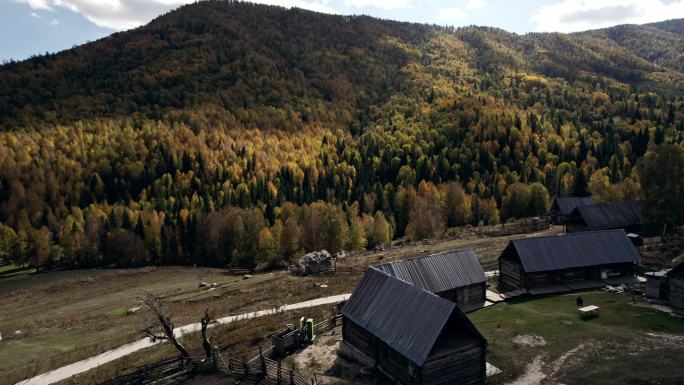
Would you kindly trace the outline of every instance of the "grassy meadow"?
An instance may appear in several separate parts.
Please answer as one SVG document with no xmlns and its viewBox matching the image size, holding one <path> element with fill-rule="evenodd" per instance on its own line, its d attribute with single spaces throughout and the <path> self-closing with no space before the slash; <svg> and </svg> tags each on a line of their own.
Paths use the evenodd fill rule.
<svg viewBox="0 0 684 385">
<path fill-rule="evenodd" d="M 139 296 L 147 292 L 158 293 L 166 298 L 176 326 L 197 322 L 206 306 L 217 318 L 352 291 L 365 266 L 442 251 L 473 247 L 486 270 L 496 269 L 496 257 L 511 238 L 528 236 L 479 237 L 473 232 L 464 232 L 458 238 L 424 243 L 420 242 L 376 252 L 354 253 L 338 264 L 342 268 L 354 267 L 357 275 L 341 274 L 335 277 L 293 277 L 282 271 L 259 273 L 248 279 L 229 275 L 220 269 L 181 267 L 152 267 L 135 269 L 58 271 L 49 273 L 19 272 L 8 268 L 9 274 L 0 276 L 0 329 L 0 385 L 10 384 L 142 338 L 139 329 L 148 323 L 149 315 L 144 312 L 127 314 L 127 310 L 137 305 Z M 653 378 L 669 377 L 679 369 L 672 358 L 684 354 L 684 321 L 647 307 L 641 299 L 633 305 L 631 295 L 596 293 L 583 294 L 586 303 L 600 305 L 602 314 L 599 318 L 588 321 L 578 321 L 573 295 L 538 298 L 500 304 L 470 314 L 471 318 L 489 341 L 488 361 L 503 370 L 503 374 L 489 379 L 494 384 L 499 384 L 528 373 L 528 365 L 536 359 L 542 364 L 541 373 L 569 384 L 579 378 L 591 385 L 592 377 L 625 380 L 629 372 L 622 370 L 626 365 L 636 365 L 642 360 L 654 360 L 660 365 L 639 369 Z M 238 352 L 254 351 L 260 343 L 267 346 L 266 336 L 303 315 L 319 318 L 330 315 L 330 306 L 270 316 L 215 328 L 214 344 Z M 89 383 L 108 378 L 128 369 L 176 354 L 169 346 L 158 346 L 131 355 L 64 382 Z M 518 335 L 542 337 L 547 345 L 531 347 L 515 344 L 512 339 Z M 196 336 L 187 336 L 187 345 L 198 349 Z M 199 288 L 199 282 L 217 283 L 216 289 Z M 537 234 L 556 234 L 560 229 L 554 228 Z M 672 369 L 659 372 L 661 367 Z M 621 376 L 608 375 L 614 371 Z"/>
</svg>

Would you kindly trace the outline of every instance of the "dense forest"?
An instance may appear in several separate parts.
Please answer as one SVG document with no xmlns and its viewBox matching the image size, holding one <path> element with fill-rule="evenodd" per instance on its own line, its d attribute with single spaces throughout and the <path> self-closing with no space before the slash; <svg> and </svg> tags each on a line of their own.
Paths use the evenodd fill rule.
<svg viewBox="0 0 684 385">
<path fill-rule="evenodd" d="M 380 20 L 364 16 L 333 16 L 301 10 L 229 1 L 205 1 L 179 8 L 141 27 L 55 54 L 48 54 L 0 66 L 0 259 L 42 267 L 129 266 L 152 264 L 254 265 L 287 261 L 303 252 L 325 248 L 332 252 L 374 247 L 396 238 L 420 239 L 440 236 L 451 226 L 493 224 L 546 213 L 552 195 L 593 195 L 601 201 L 642 197 L 637 163 L 662 143 L 681 147 L 684 139 L 684 21 L 677 20 L 642 26 L 624 26 L 573 34 L 514 34 L 486 27 L 451 28 Z"/>
</svg>

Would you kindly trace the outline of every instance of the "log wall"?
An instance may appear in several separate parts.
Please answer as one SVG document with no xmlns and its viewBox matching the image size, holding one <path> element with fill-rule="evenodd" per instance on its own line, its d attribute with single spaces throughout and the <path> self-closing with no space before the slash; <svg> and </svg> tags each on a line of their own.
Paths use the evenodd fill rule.
<svg viewBox="0 0 684 385">
<path fill-rule="evenodd" d="M 472 285 L 438 293 L 435 293 L 443 298 L 456 303 L 460 305 L 479 304 L 483 303 L 486 299 L 486 282 Z"/>
<path fill-rule="evenodd" d="M 374 343 L 376 338 L 371 334 L 353 322 L 346 318 L 343 318 L 343 339 L 349 344 L 370 358 L 376 360 L 375 345 Z"/>
<path fill-rule="evenodd" d="M 481 283 L 457 289 L 457 303 L 461 305 L 468 304 L 474 304 L 483 302 L 486 298 L 486 286 L 485 281 Z"/>
<path fill-rule="evenodd" d="M 404 384 L 419 384 L 419 368 L 408 369 L 414 365 L 406 358 L 384 343 L 379 341 L 378 348 L 378 357 L 377 364 L 382 371 Z"/>
<path fill-rule="evenodd" d="M 669 303 L 677 313 L 684 314 L 684 276 L 680 275 L 673 275 L 669 277 Z"/>
<path fill-rule="evenodd" d="M 425 364 L 422 371 L 422 384 L 427 385 L 475 385 L 484 384 L 486 375 L 485 347 L 483 343 L 475 342 L 471 342 L 458 348 L 437 356 L 431 356 Z"/>
<path fill-rule="evenodd" d="M 503 287 L 515 289 L 522 287 L 524 283 L 523 279 L 523 275 L 522 266 L 518 263 L 507 259 L 501 258 L 499 260 L 499 280 Z"/>
</svg>

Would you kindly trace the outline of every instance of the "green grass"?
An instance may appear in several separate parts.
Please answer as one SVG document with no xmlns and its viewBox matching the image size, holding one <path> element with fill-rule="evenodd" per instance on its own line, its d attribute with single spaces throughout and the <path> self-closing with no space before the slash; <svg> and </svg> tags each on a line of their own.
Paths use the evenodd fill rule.
<svg viewBox="0 0 684 385">
<path fill-rule="evenodd" d="M 0 278 L 13 276 L 15 275 L 32 273 L 36 271 L 35 269 L 26 267 L 26 266 L 11 264 L 0 266 Z"/>
<path fill-rule="evenodd" d="M 126 310 L 137 304 L 137 299 L 144 291 L 164 294 L 171 303 L 170 309 L 177 326 L 197 322 L 206 306 L 219 317 L 298 302 L 352 291 L 361 275 L 330 277 L 292 277 L 283 271 L 256 275 L 249 279 L 224 275 L 221 270 L 189 267 L 148 268 L 112 270 L 103 269 L 63 271 L 35 274 L 22 274 L 0 278 L 0 331 L 5 339 L 0 344 L 0 385 L 11 384 L 23 379 L 94 355 L 137 339 L 141 336 L 137 331 L 145 321 L 145 314 L 126 315 Z M 456 240 L 435 241 L 428 245 L 419 243 L 383 251 L 384 261 L 413 257 L 427 250 L 431 253 L 452 249 L 474 247 L 487 269 L 492 268 L 498 254 L 510 237 L 481 238 L 469 233 Z M 360 269 L 367 263 L 378 263 L 377 253 L 363 253 L 351 256 L 341 265 L 352 264 Z M 197 288 L 200 281 L 219 284 L 219 288 L 213 291 Z M 11 336 L 15 330 L 23 330 L 23 337 L 15 339 Z M 320 284 L 327 284 L 327 289 L 320 288 Z M 253 334 L 250 339 L 261 338 Z"/>
<path fill-rule="evenodd" d="M 640 378 L 654 379 L 643 383 L 677 384 L 684 378 L 684 370 L 671 357 L 684 356 L 684 345 L 670 344 L 665 347 L 653 333 L 662 333 L 684 339 L 684 321 L 657 310 L 633 304 L 631 295 L 599 292 L 582 294 L 586 305 L 596 305 L 600 307 L 600 317 L 588 320 L 580 320 L 575 303 L 575 295 L 550 296 L 506 303 L 483 309 L 469 315 L 480 331 L 489 340 L 488 361 L 503 370 L 503 374 L 491 379 L 492 384 L 502 383 L 517 377 L 525 371 L 527 365 L 538 355 L 544 358 L 544 373 L 553 376 L 557 382 L 569 384 L 606 384 L 635 383 L 633 370 L 623 370 L 629 366 L 640 367 Z M 516 345 L 512 340 L 517 335 L 539 335 L 548 343 L 544 346 L 532 347 Z M 554 373 L 552 363 L 581 344 L 585 344 L 564 361 Z M 657 359 L 658 368 L 641 368 L 646 359 Z M 586 373 L 602 373 L 599 377 L 593 378 Z M 643 299 L 637 298 L 638 305 L 644 305 Z M 670 373 L 663 379 L 659 373 Z"/>
<path fill-rule="evenodd" d="M 171 303 L 170 310 L 177 326 L 197 322 L 206 306 L 218 317 L 278 306 L 341 293 L 351 292 L 360 276 L 341 275 L 336 277 L 292 277 L 283 271 L 256 275 L 250 279 L 224 275 L 221 270 L 189 267 L 164 267 L 114 270 L 96 269 L 19 275 L 0 278 L 0 331 L 5 339 L 0 344 L 0 385 L 11 384 L 23 379 L 94 355 L 140 338 L 138 330 L 147 321 L 144 312 L 126 316 L 126 310 L 137 304 L 137 298 L 144 292 L 162 293 Z M 473 247 L 487 270 L 495 267 L 496 257 L 509 239 L 525 235 L 491 238 L 482 238 L 472 235 L 462 235 L 461 239 L 437 241 L 427 245 L 419 243 L 382 251 L 384 262 L 448 250 Z M 546 334 L 545 328 L 555 329 L 540 319 L 535 325 L 536 311 L 547 312 L 549 317 L 558 311 L 556 304 L 535 311 L 535 306 L 544 306 L 546 299 L 537 304 L 537 300 L 511 305 L 500 305 L 472 314 L 476 318 L 489 313 L 496 319 L 497 314 L 504 320 L 518 318 L 528 320 L 514 326 L 521 331 L 539 329 L 551 338 L 553 330 Z M 352 254 L 341 266 L 355 266 L 361 272 L 364 265 L 378 263 L 378 253 Z M 519 360 L 500 360 L 500 366 L 510 366 L 510 373 L 520 372 L 526 364 L 530 349 L 520 349 Z M 564 314 L 574 309 L 574 297 L 568 297 L 565 310 L 553 316 L 574 319 L 574 314 Z M 490 350 L 496 360 L 498 344 L 511 340 L 490 338 Z M 200 281 L 219 284 L 219 288 L 213 291 L 197 288 Z M 260 339 L 263 333 L 256 332 L 244 336 L 247 342 Z M 496 320 L 483 320 L 483 328 L 495 329 Z M 15 339 L 12 335 L 15 330 L 22 330 L 23 336 Z M 509 307 L 513 308 L 510 315 L 497 313 Z M 605 322 L 604 315 L 594 324 Z M 652 321 L 636 319 L 650 325 Z M 669 325 L 662 325 L 663 330 L 669 330 Z M 570 325 L 575 329 L 582 325 Z M 568 342 L 563 348 L 572 346 Z"/>
<path fill-rule="evenodd" d="M 206 305 L 219 316 L 267 305 L 273 295 L 262 288 L 287 278 L 284 274 L 265 274 L 251 281 L 224 275 L 218 270 L 181 267 L 166 267 L 119 270 L 96 270 L 62 271 L 40 274 L 29 274 L 0 278 L 0 331 L 4 339 L 0 343 L 0 384 L 12 384 L 20 380 L 94 355 L 140 338 L 139 329 L 146 324 L 147 315 L 142 312 L 126 316 L 126 310 L 137 305 L 139 296 L 145 292 L 157 292 L 170 298 L 172 314 L 177 325 L 197 322 Z M 222 289 L 209 292 L 197 286 L 201 280 L 212 282 L 227 282 L 231 291 Z M 23 335 L 14 337 L 15 330 L 20 330 Z M 214 298 L 214 293 L 222 293 L 222 298 Z"/>
</svg>

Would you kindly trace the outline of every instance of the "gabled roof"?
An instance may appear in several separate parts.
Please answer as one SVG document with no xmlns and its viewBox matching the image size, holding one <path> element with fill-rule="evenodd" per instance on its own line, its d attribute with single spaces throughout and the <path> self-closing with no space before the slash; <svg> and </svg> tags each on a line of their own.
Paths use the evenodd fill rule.
<svg viewBox="0 0 684 385">
<path fill-rule="evenodd" d="M 638 252 L 622 229 L 591 232 L 580 232 L 553 236 L 526 238 L 511 241 L 502 255 L 512 247 L 520 259 L 523 269 L 527 272 L 536 272 L 607 264 L 635 262 L 641 261 Z"/>
<path fill-rule="evenodd" d="M 560 214 L 565 215 L 569 215 L 572 211 L 578 207 L 583 206 L 593 205 L 596 203 L 593 197 L 556 197 L 553 202 L 552 207 L 557 207 Z"/>
<path fill-rule="evenodd" d="M 379 270 L 433 293 L 438 293 L 457 288 L 485 282 L 486 278 L 484 271 L 477 257 L 472 249 L 466 249 L 441 253 L 393 262 L 375 266 Z"/>
<path fill-rule="evenodd" d="M 347 302 L 341 310 L 343 316 L 355 323 L 419 366 L 424 364 L 448 321 L 455 318 L 462 327 L 464 332 L 484 341 L 484 339 L 467 317 L 455 304 L 434 294 L 389 275 L 373 267 L 369 267 Z"/>
<path fill-rule="evenodd" d="M 580 216 L 590 230 L 595 231 L 599 230 L 623 228 L 630 226 L 641 224 L 641 209 L 640 205 L 637 201 L 613 202 L 577 207 L 571 216 Z"/>
</svg>

